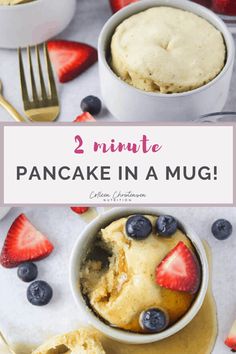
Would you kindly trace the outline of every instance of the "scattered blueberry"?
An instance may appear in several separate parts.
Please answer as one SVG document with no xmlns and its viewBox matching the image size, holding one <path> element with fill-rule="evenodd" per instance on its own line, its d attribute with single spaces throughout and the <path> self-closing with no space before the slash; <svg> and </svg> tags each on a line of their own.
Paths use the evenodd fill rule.
<svg viewBox="0 0 236 354">
<path fill-rule="evenodd" d="M 127 220 L 126 225 L 126 232 L 128 236 L 132 238 L 137 240 L 141 240 L 147 238 L 150 234 L 152 231 L 152 225 L 149 219 L 141 215 L 134 215 L 136 216 L 132 216 Z"/>
<path fill-rule="evenodd" d="M 18 267 L 17 274 L 20 279 L 25 282 L 30 282 L 36 279 L 38 275 L 38 271 L 37 267 L 34 263 L 30 262 L 26 262 L 24 263 L 23 263 Z"/>
<path fill-rule="evenodd" d="M 140 324 L 143 329 L 154 333 L 163 331 L 168 325 L 169 321 L 167 314 L 163 311 L 159 309 L 155 308 L 153 308 L 143 312 L 140 317 Z"/>
<path fill-rule="evenodd" d="M 93 115 L 96 115 L 100 113 L 102 106 L 101 100 L 100 99 L 96 97 L 91 95 L 84 98 L 81 102 L 81 108 L 83 112 L 88 112 Z"/>
<path fill-rule="evenodd" d="M 167 215 L 162 215 L 158 217 L 156 224 L 156 230 L 159 235 L 164 236 L 170 236 L 174 234 L 177 230 L 178 225 L 177 221 L 174 217 Z"/>
<path fill-rule="evenodd" d="M 218 219 L 220 220 L 215 221 L 212 226 L 212 232 L 215 238 L 216 238 L 219 240 L 224 240 L 228 238 L 232 233 L 233 227 L 232 229 L 232 224 L 228 221 L 224 219 Z"/>
<path fill-rule="evenodd" d="M 36 281 L 32 283 L 31 283 L 28 288 L 27 291 L 27 298 L 29 302 L 33 305 L 38 306 L 43 306 L 47 304 L 51 301 L 53 295 L 53 291 L 50 285 L 44 281 Z"/>
</svg>

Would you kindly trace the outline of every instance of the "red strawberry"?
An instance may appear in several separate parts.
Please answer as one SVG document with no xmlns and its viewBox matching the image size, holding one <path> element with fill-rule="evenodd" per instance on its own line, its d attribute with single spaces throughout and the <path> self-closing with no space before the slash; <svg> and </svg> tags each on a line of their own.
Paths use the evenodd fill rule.
<svg viewBox="0 0 236 354">
<path fill-rule="evenodd" d="M 212 4 L 213 10 L 219 13 L 229 15 L 236 15 L 236 1 L 234 0 L 212 0 Z"/>
<path fill-rule="evenodd" d="M 130 4 L 139 1 L 137 0 L 110 0 L 110 4 L 113 12 L 114 13 L 118 11 L 124 7 Z"/>
<path fill-rule="evenodd" d="M 97 61 L 97 50 L 89 45 L 83 43 L 67 41 L 63 40 L 56 40 L 50 41 L 47 44 L 51 60 L 55 66 L 60 82 L 63 83 L 67 82 L 75 78 L 84 71 Z"/>
<path fill-rule="evenodd" d="M 11 226 L 8 232 L 1 254 L 0 258 L 0 262 L 4 267 L 8 268 L 12 268 L 17 266 L 21 263 L 27 261 L 34 261 L 42 259 L 48 256 L 53 250 L 53 246 L 46 237 L 33 226 L 23 213 L 17 217 Z"/>
<path fill-rule="evenodd" d="M 226 340 L 225 339 L 225 344 L 231 349 L 233 350 L 231 351 L 236 351 L 236 320 L 233 324 L 233 325 Z"/>
<path fill-rule="evenodd" d="M 160 286 L 177 291 L 181 291 L 193 293 L 197 292 L 200 284 L 200 268 L 199 263 L 195 255 L 191 251 L 183 242 L 179 242 L 177 246 L 165 257 L 156 270 L 156 281 Z"/>
<path fill-rule="evenodd" d="M 83 214 L 89 210 L 89 208 L 87 207 L 71 207 L 71 210 L 78 214 Z"/>
<path fill-rule="evenodd" d="M 96 121 L 94 117 L 88 112 L 84 112 L 75 119 L 74 122 L 94 122 Z"/>
</svg>

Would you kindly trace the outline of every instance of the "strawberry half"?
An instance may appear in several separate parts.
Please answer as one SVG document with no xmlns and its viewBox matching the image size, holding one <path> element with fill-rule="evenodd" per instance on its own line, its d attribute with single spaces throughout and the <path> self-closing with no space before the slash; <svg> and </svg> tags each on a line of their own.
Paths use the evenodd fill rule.
<svg viewBox="0 0 236 354">
<path fill-rule="evenodd" d="M 172 290 L 188 292 L 192 293 L 196 293 L 199 288 L 200 282 L 200 268 L 199 263 L 196 257 L 192 252 L 183 242 L 179 242 L 177 246 L 165 257 L 156 270 L 156 282 L 161 286 Z"/>
<path fill-rule="evenodd" d="M 226 340 L 225 341 L 226 346 L 228 346 L 232 351 L 236 351 L 236 320 L 233 324 L 233 325 Z"/>
<path fill-rule="evenodd" d="M 113 13 L 117 12 L 118 11 L 124 7 L 130 4 L 139 1 L 137 0 L 110 0 L 111 10 L 112 8 Z"/>
<path fill-rule="evenodd" d="M 87 207 L 71 207 L 71 210 L 75 212 L 77 214 L 81 214 L 79 215 L 83 214 L 89 210 L 89 208 Z"/>
<path fill-rule="evenodd" d="M 56 40 L 50 41 L 47 44 L 50 57 L 54 65 L 61 83 L 64 83 L 72 80 L 96 62 L 98 57 L 97 54 L 97 50 L 91 46 L 83 43 L 67 41 L 63 40 Z"/>
<path fill-rule="evenodd" d="M 84 112 L 75 119 L 74 122 L 94 122 L 96 121 L 94 117 L 88 112 Z"/>
<path fill-rule="evenodd" d="M 48 256 L 52 252 L 54 247 L 46 237 L 32 225 L 25 215 L 21 213 L 21 215 L 17 217 L 11 226 L 9 230 L 1 253 L 0 260 L 1 265 L 7 268 L 12 268 L 17 266 L 23 262 L 30 261 L 34 261 L 42 259 Z"/>
</svg>

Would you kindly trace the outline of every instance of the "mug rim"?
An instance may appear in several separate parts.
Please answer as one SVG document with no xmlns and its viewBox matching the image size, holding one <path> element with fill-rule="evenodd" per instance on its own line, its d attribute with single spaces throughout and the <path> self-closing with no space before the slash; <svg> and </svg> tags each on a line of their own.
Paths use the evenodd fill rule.
<svg viewBox="0 0 236 354">
<path fill-rule="evenodd" d="M 88 248 L 89 244 L 94 237 L 96 237 L 96 232 L 109 223 L 123 217 L 138 213 L 146 215 L 163 215 L 167 213 L 158 208 L 150 208 L 146 207 L 140 208 L 134 208 L 120 207 L 109 210 L 100 215 L 87 225 L 76 241 L 71 254 L 69 269 L 69 276 L 70 286 L 75 302 L 79 309 L 86 317 L 89 323 L 98 330 L 107 336 L 116 340 L 132 344 L 145 344 L 155 342 L 171 336 L 183 329 L 196 316 L 202 305 L 205 298 L 208 287 L 209 277 L 209 270 L 207 256 L 202 242 L 195 232 L 185 223 L 180 222 L 178 218 L 176 218 L 195 248 L 201 264 L 202 278 L 200 289 L 191 307 L 183 317 L 173 325 L 162 332 L 153 334 L 143 334 L 130 332 L 110 326 L 98 318 L 94 312 L 87 305 L 81 292 L 79 285 L 79 270 L 84 259 L 84 253 Z"/>
<path fill-rule="evenodd" d="M 98 48 L 99 60 L 104 66 L 109 74 L 119 83 L 124 86 L 124 90 L 126 87 L 135 92 L 142 93 L 147 96 L 154 97 L 168 98 L 181 97 L 192 95 L 195 93 L 199 93 L 211 87 L 226 74 L 231 67 L 234 60 L 235 52 L 235 46 L 233 37 L 227 26 L 219 16 L 212 11 L 203 6 L 191 1 L 183 0 L 143 0 L 131 4 L 118 11 L 110 17 L 101 30 L 98 41 Z M 107 47 L 107 43 L 110 42 L 115 30 L 120 23 L 134 14 L 147 10 L 147 9 L 156 6 L 167 6 L 176 8 L 191 12 L 201 17 L 210 23 L 221 32 L 225 42 L 227 58 L 224 66 L 220 73 L 213 79 L 206 84 L 192 90 L 178 93 L 166 94 L 168 93 L 151 92 L 145 91 L 128 84 L 128 83 L 118 77 L 110 66 L 106 57 Z"/>
<path fill-rule="evenodd" d="M 1 5 L 0 8 L 0 14 L 2 10 L 3 11 L 8 11 L 10 12 L 17 11 L 28 8 L 32 8 L 36 6 L 40 6 L 43 3 L 48 3 L 48 0 L 33 0 L 26 3 L 14 5 Z"/>
</svg>

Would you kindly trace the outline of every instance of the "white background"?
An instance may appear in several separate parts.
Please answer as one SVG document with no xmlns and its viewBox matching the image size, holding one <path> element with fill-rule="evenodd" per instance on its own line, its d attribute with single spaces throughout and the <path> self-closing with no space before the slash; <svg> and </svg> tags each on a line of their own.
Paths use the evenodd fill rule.
<svg viewBox="0 0 236 354">
<path fill-rule="evenodd" d="M 194 126 L 190 127 L 138 126 L 91 126 L 44 126 L 8 126 L 4 127 L 4 199 L 6 204 L 79 204 L 95 204 L 104 203 L 104 200 L 90 199 L 90 195 L 93 191 L 113 194 L 115 190 L 125 192 L 129 191 L 146 194 L 146 198 L 132 200 L 132 203 L 167 204 L 211 204 L 229 204 L 233 202 L 233 128 L 229 126 Z M 88 166 L 111 166 L 111 181 L 91 180 L 80 181 L 80 179 L 63 181 L 58 178 L 57 180 L 41 181 L 35 178 L 31 181 L 23 176 L 18 182 L 16 175 L 16 166 L 26 166 L 30 171 L 34 165 L 41 171 L 40 167 L 63 166 L 70 166 L 73 171 L 79 165 L 84 172 Z M 93 146 L 94 142 L 109 144 L 113 137 L 117 142 L 128 143 L 138 143 L 142 138 L 144 133 L 151 143 L 162 145 L 161 150 L 156 153 L 150 152 L 145 154 L 141 151 L 136 154 L 127 151 L 111 153 L 93 152 Z M 197 177 L 193 180 L 180 180 L 172 179 L 167 182 L 165 175 L 165 167 L 169 165 L 173 171 L 177 165 L 190 167 L 217 166 L 218 170 L 217 180 L 203 180 Z M 138 180 L 118 181 L 117 166 L 138 166 Z M 77 147 L 74 137 L 79 134 L 84 142 L 83 146 L 84 154 L 76 155 L 73 150 Z M 158 181 L 153 179 L 146 181 L 146 177 L 151 166 L 155 166 L 158 176 Z"/>
</svg>

